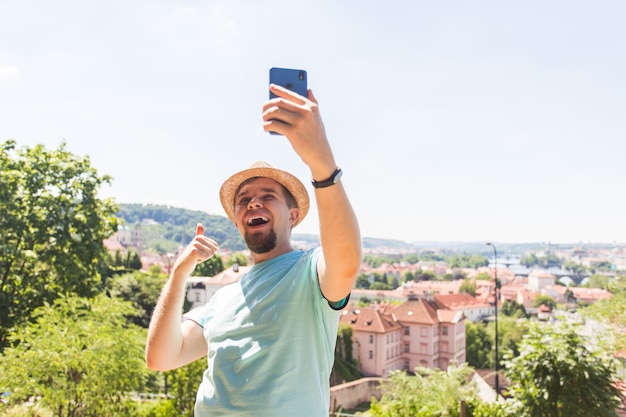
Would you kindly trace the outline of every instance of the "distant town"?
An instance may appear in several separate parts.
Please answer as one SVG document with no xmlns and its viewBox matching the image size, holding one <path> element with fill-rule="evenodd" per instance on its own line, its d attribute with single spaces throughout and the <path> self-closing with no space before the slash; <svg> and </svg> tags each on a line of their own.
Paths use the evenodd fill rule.
<svg viewBox="0 0 626 417">
<path fill-rule="evenodd" d="M 349 304 L 341 313 L 340 325 L 350 327 L 352 332 L 351 360 L 362 377 L 385 377 L 395 370 L 412 370 L 417 367 L 446 369 L 450 364 L 467 362 L 466 327 L 468 323 L 488 323 L 497 318 L 497 312 L 512 304 L 521 307 L 529 319 L 548 322 L 556 319 L 558 312 L 575 313 L 577 308 L 612 298 L 607 285 L 615 276 L 626 274 L 626 245 L 611 244 L 575 245 L 483 243 L 444 243 L 415 245 L 373 238 L 364 249 L 365 254 L 356 285 L 352 292 Z M 112 252 L 140 250 L 142 269 L 158 268 L 167 274 L 178 253 L 174 251 L 165 254 L 143 249 L 141 225 L 123 227 L 104 244 Z M 251 266 L 235 264 L 212 277 L 189 277 L 187 296 L 189 308 L 203 305 L 221 288 L 240 279 Z M 293 247 L 304 250 L 317 245 L 316 237 L 294 235 Z M 493 385 L 493 372 L 483 371 L 484 383 Z M 235 252 L 223 249 L 220 255 L 226 260 Z"/>
</svg>

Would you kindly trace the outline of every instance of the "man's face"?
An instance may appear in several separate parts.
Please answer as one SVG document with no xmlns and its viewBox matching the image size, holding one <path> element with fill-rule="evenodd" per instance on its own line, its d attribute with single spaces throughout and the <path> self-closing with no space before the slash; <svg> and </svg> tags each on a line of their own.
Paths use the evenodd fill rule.
<svg viewBox="0 0 626 417">
<path fill-rule="evenodd" d="M 289 241 L 291 228 L 297 219 L 300 211 L 296 208 L 289 208 L 282 185 L 271 179 L 260 177 L 243 184 L 236 193 L 234 202 L 235 206 L 235 225 L 243 237 L 248 247 L 253 253 L 262 254 L 272 251 L 280 242 Z"/>
</svg>

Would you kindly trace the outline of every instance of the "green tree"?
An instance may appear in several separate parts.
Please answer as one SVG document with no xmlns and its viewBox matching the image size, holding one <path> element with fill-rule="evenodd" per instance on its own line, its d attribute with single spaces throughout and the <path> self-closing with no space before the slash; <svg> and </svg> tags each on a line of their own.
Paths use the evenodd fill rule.
<svg viewBox="0 0 626 417">
<path fill-rule="evenodd" d="M 619 403 L 620 394 L 615 384 L 616 378 L 614 365 L 605 353 L 591 347 L 592 343 L 581 338 L 573 326 L 553 326 L 534 323 L 530 327 L 529 331 L 520 344 L 520 355 L 515 358 L 508 357 L 506 363 L 507 375 L 511 382 L 509 393 L 520 406 L 522 415 L 534 417 L 602 417 L 617 416 L 616 409 Z"/>
<path fill-rule="evenodd" d="M 586 286 L 590 288 L 608 289 L 609 287 L 610 277 L 609 277 L 605 275 L 598 274 L 594 274 L 590 276 Z"/>
<path fill-rule="evenodd" d="M 202 380 L 202 376 L 207 367 L 207 362 L 206 358 L 202 358 L 183 367 L 165 372 L 165 377 L 168 382 L 168 390 L 167 394 L 173 396 L 174 408 L 179 412 L 181 416 L 192 416 L 195 403 L 197 390 Z"/>
<path fill-rule="evenodd" d="M 9 140 L 0 146 L 0 228 L 2 235 L 0 242 L 0 351 L 6 344 L 6 337 L 9 329 L 26 321 L 33 310 L 47 302 L 51 303 L 60 293 L 74 293 L 84 296 L 91 296 L 99 289 L 101 282 L 98 260 L 106 253 L 102 241 L 116 230 L 118 220 L 114 215 L 118 207 L 110 200 L 98 198 L 99 187 L 110 182 L 110 176 L 99 176 L 87 157 L 77 157 L 66 150 L 64 143 L 56 150 L 50 151 L 39 145 L 32 148 L 16 149 L 16 141 Z"/>
<path fill-rule="evenodd" d="M 477 289 L 475 281 L 467 279 L 465 279 L 461 284 L 459 288 L 459 292 L 468 294 L 474 297 L 476 296 L 476 289 Z"/>
<path fill-rule="evenodd" d="M 437 278 L 434 272 L 429 270 L 424 271 L 422 270 L 416 274 L 415 279 L 417 281 L 425 281 L 434 280 Z"/>
<path fill-rule="evenodd" d="M 139 326 L 147 329 L 156 303 L 168 276 L 160 272 L 160 268 L 156 267 L 151 273 L 145 273 L 138 271 L 114 277 L 111 281 L 109 290 L 112 295 L 132 303 L 138 314 L 132 316 L 128 319 L 133 323 Z"/>
<path fill-rule="evenodd" d="M 481 255 L 474 255 L 456 254 L 448 257 L 447 261 L 449 268 L 473 268 L 475 269 L 484 266 L 488 266 L 489 262 L 487 258 Z"/>
<path fill-rule="evenodd" d="M 531 253 L 531 254 L 524 256 L 520 259 L 520 264 L 529 268 L 531 267 L 539 264 L 539 259 L 536 255 L 535 253 Z"/>
<path fill-rule="evenodd" d="M 500 368 L 506 353 L 510 351 L 513 357 L 517 356 L 519 353 L 519 344 L 528 330 L 529 321 L 515 317 L 501 316 L 498 320 L 498 335 L 499 351 L 498 355 L 499 359 L 498 363 Z M 492 330 L 493 326 L 489 329 Z"/>
<path fill-rule="evenodd" d="M 371 407 L 369 412 L 372 417 L 395 417 L 400 416 L 423 417 L 458 416 L 460 400 L 471 400 L 475 398 L 474 389 L 472 385 L 467 382 L 472 371 L 468 366 L 464 365 L 459 367 L 451 366 L 445 371 L 437 369 L 416 368 L 415 376 L 411 376 L 402 371 L 396 371 L 391 374 L 388 381 L 382 386 L 383 392 L 380 402 L 372 398 Z"/>
<path fill-rule="evenodd" d="M 338 327 L 337 341 L 335 347 L 335 359 L 331 374 L 331 384 L 338 384 L 347 381 L 352 381 L 360 378 L 361 374 L 353 354 L 353 330 L 351 326 L 342 322 Z"/>
<path fill-rule="evenodd" d="M 502 314 L 509 317 L 520 318 L 527 318 L 528 316 L 524 306 L 516 301 L 514 300 L 505 300 L 500 310 Z"/>
<path fill-rule="evenodd" d="M 128 251 L 127 254 L 124 264 L 125 267 L 131 270 L 140 270 L 142 267 L 141 259 L 139 253 L 136 251 Z"/>
<path fill-rule="evenodd" d="M 370 285 L 369 289 L 376 290 L 392 290 L 393 288 L 392 286 L 386 283 L 380 282 L 377 281 Z"/>
<path fill-rule="evenodd" d="M 226 263 L 226 268 L 230 267 L 234 264 L 238 264 L 240 266 L 247 266 L 248 264 L 248 260 L 247 256 L 243 253 L 239 252 L 234 254 L 229 257 Z"/>
<path fill-rule="evenodd" d="M 9 336 L 13 346 L 6 349 L 0 359 L 0 390 L 11 392 L 7 400 L 10 406 L 19 405 L 33 398 L 42 407 L 53 412 L 55 416 L 80 417 L 114 415 L 131 415 L 136 406 L 127 396 L 127 392 L 141 390 L 148 373 L 142 357 L 146 331 L 127 322 L 126 317 L 135 313 L 129 303 L 100 295 L 90 299 L 73 296 L 61 296 L 51 305 L 47 304 L 33 311 L 34 322 L 13 329 Z"/>
<path fill-rule="evenodd" d="M 563 269 L 570 272 L 574 273 L 578 278 L 580 278 L 581 274 L 586 271 L 586 268 L 582 265 L 576 262 L 572 261 L 566 261 L 563 265 Z"/>
<path fill-rule="evenodd" d="M 487 281 L 492 280 L 492 278 L 490 274 L 486 272 L 480 272 L 476 275 L 475 280 L 482 280 Z"/>
<path fill-rule="evenodd" d="M 222 257 L 218 254 L 216 254 L 204 262 L 197 265 L 193 273 L 192 274 L 193 276 L 212 277 L 218 274 L 224 270 L 224 265 Z"/>
<path fill-rule="evenodd" d="M 365 273 L 360 273 L 357 278 L 355 285 L 355 288 L 369 289 L 370 285 L 370 281 L 368 277 Z"/>
<path fill-rule="evenodd" d="M 547 295 L 538 295 L 533 301 L 533 307 L 538 307 L 543 304 L 553 310 L 556 305 L 556 300 L 553 298 Z"/>
<path fill-rule="evenodd" d="M 466 360 L 469 365 L 470 366 L 477 369 L 485 369 L 493 367 L 493 338 L 482 323 L 473 323 L 468 320 L 466 323 Z"/>
<path fill-rule="evenodd" d="M 608 329 L 612 332 L 616 341 L 617 349 L 622 350 L 626 349 L 626 335 L 622 329 L 626 328 L 626 277 L 620 277 L 611 282 L 609 289 L 612 293 L 611 299 L 600 300 L 580 310 L 583 315 L 597 320 L 608 325 Z"/>
</svg>

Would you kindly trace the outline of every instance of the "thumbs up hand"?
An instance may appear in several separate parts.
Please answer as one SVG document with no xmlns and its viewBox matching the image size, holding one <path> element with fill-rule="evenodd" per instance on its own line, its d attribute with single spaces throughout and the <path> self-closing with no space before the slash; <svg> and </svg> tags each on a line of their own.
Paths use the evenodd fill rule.
<svg viewBox="0 0 626 417">
<path fill-rule="evenodd" d="M 172 270 L 183 274 L 188 277 L 193 271 L 196 265 L 212 257 L 218 251 L 218 243 L 204 235 L 205 231 L 203 224 L 198 224 L 196 227 L 195 237 L 183 251 L 177 259 Z"/>
</svg>

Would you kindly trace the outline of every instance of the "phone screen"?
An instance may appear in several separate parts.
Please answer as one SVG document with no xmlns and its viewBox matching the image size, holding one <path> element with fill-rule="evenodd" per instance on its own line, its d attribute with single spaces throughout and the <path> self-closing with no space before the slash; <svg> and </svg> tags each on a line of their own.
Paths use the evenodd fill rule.
<svg viewBox="0 0 626 417">
<path fill-rule="evenodd" d="M 307 72 L 304 70 L 295 69 L 277 68 L 274 67 L 270 69 L 270 84 L 276 84 L 295 92 L 300 95 L 306 98 L 308 96 L 307 77 Z M 277 97 L 272 93 L 270 92 L 270 99 Z"/>
</svg>

